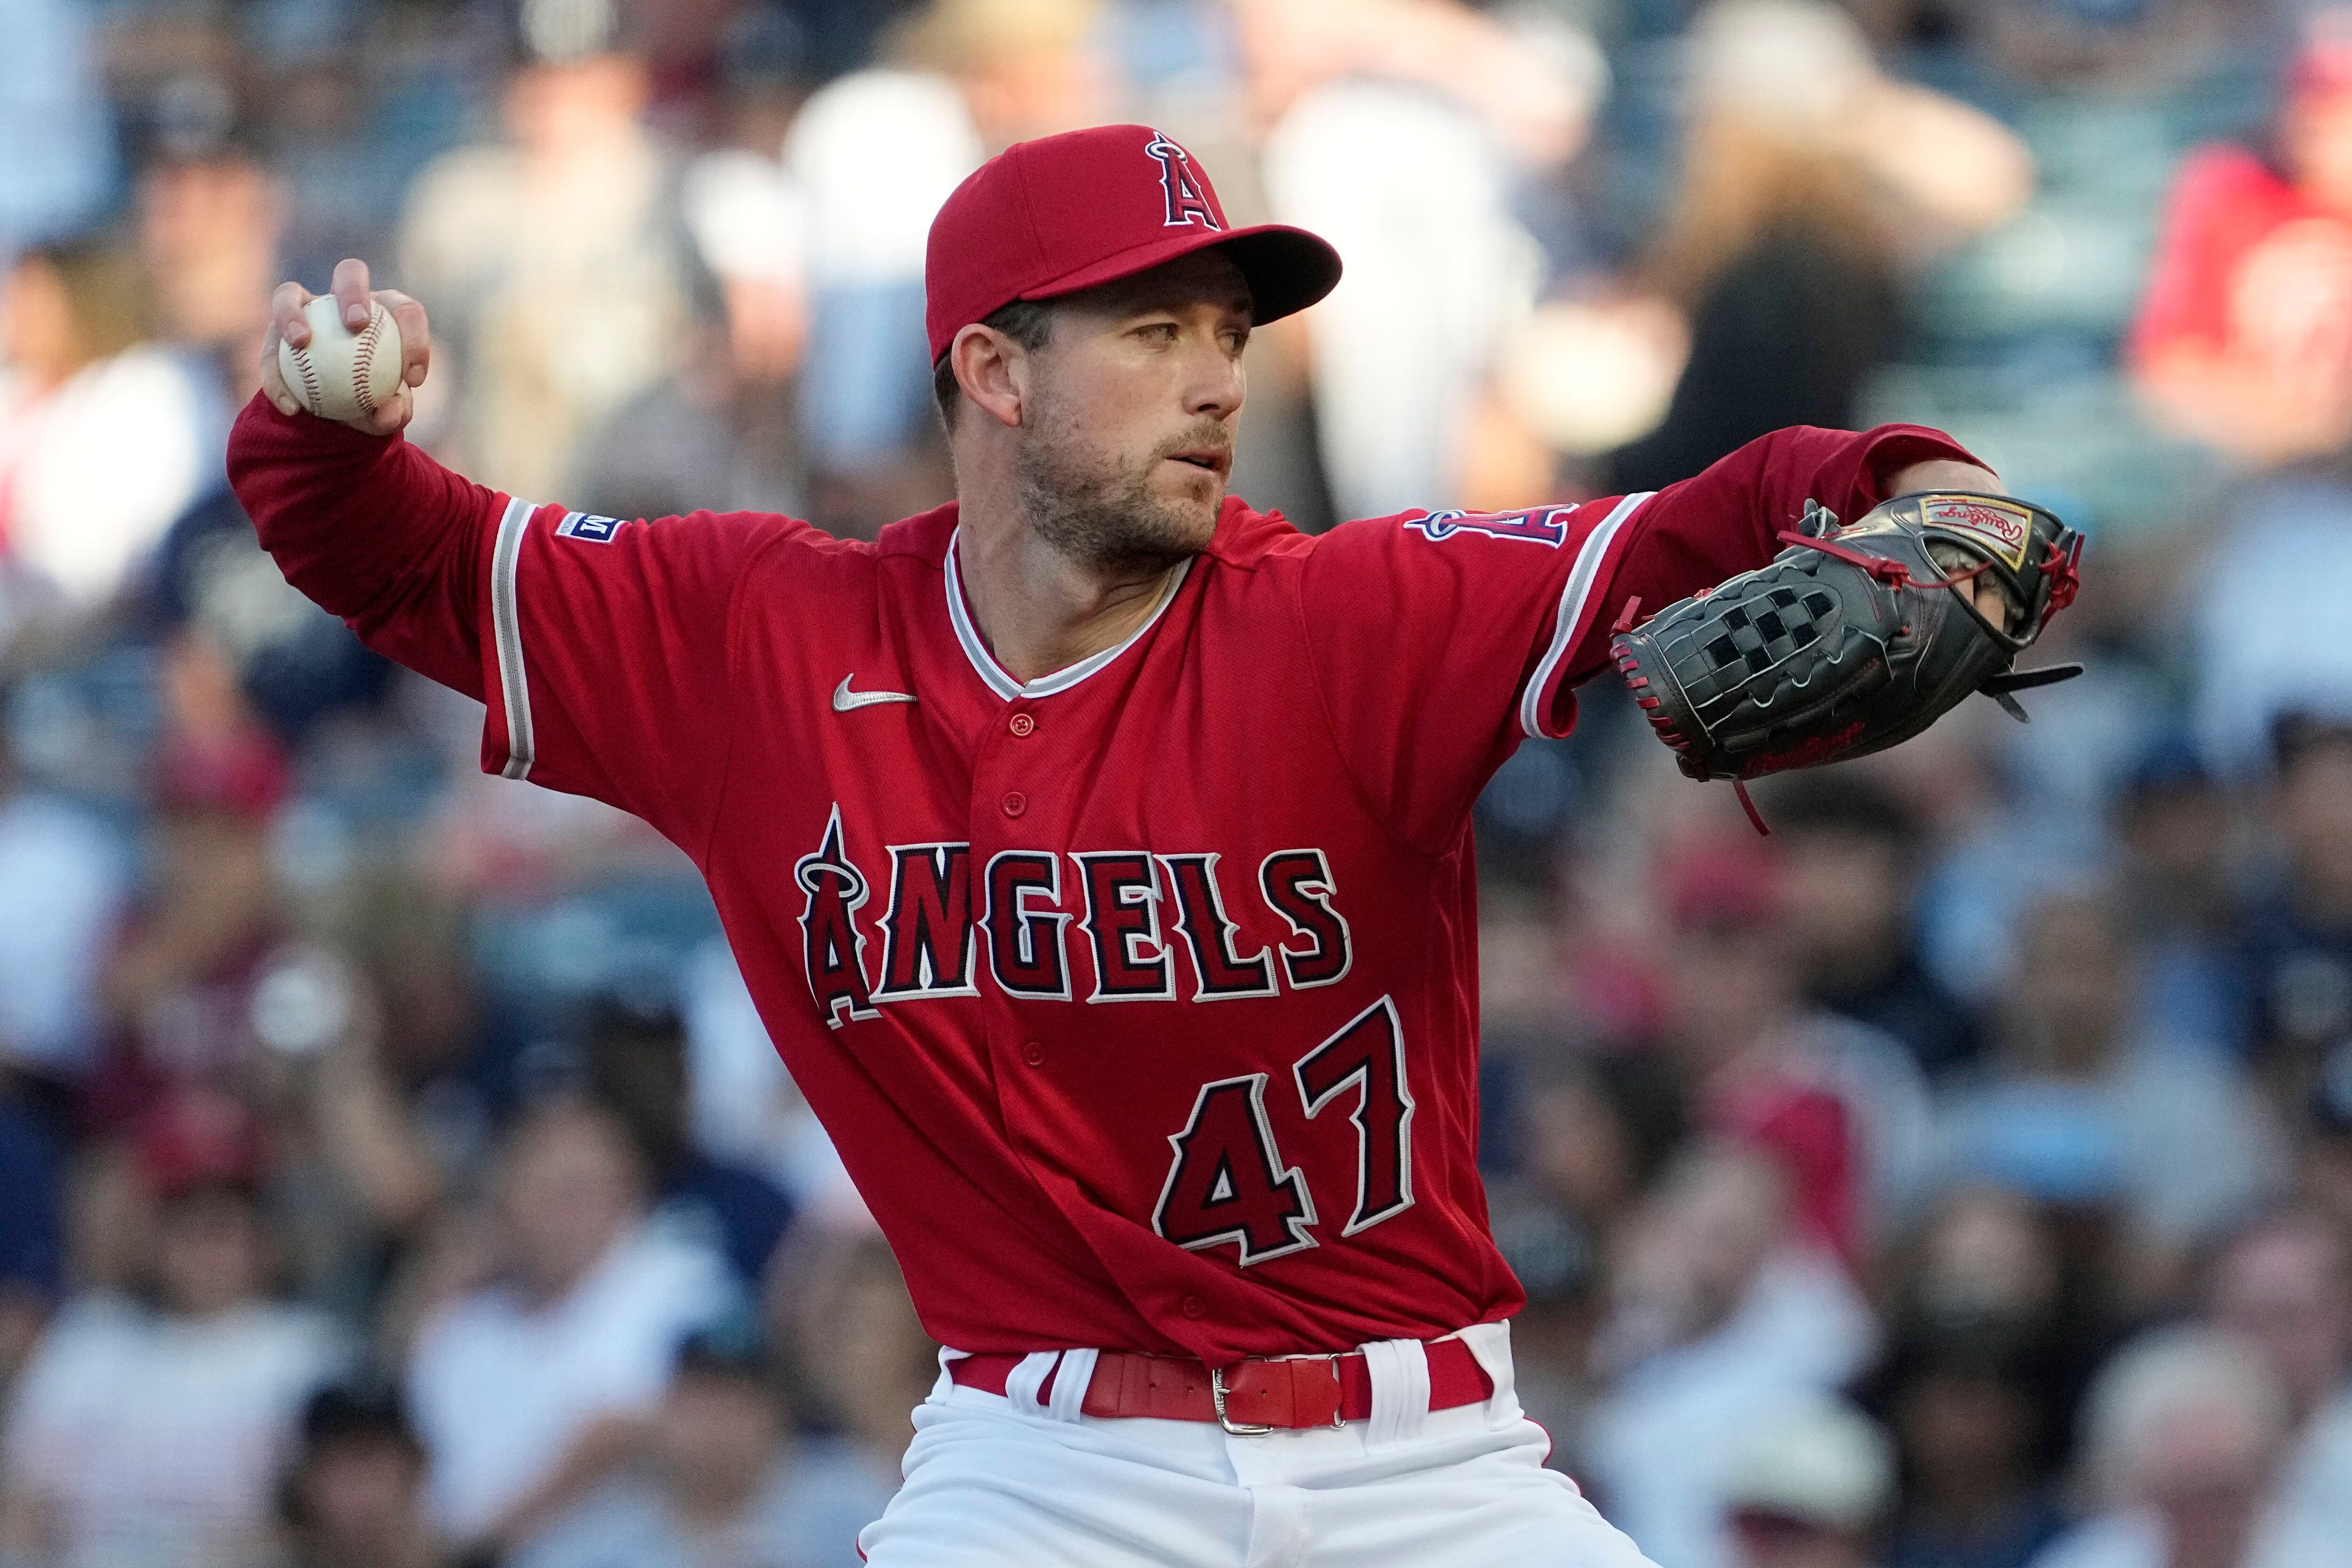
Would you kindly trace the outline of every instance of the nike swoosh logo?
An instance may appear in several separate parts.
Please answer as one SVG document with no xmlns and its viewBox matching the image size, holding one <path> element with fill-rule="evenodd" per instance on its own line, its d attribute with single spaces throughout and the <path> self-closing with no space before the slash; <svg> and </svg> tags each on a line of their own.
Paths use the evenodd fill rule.
<svg viewBox="0 0 2352 1568">
<path fill-rule="evenodd" d="M 890 703 L 915 703 L 919 700 L 912 694 L 887 690 L 852 691 L 850 683 L 854 677 L 854 673 L 846 676 L 832 694 L 832 707 L 835 711 L 843 712 L 875 704 Z"/>
</svg>

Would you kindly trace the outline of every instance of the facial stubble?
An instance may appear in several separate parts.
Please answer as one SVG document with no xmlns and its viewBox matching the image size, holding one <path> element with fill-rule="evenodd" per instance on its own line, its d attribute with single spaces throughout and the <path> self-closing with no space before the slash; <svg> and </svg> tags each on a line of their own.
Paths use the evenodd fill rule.
<svg viewBox="0 0 2352 1568">
<path fill-rule="evenodd" d="M 1045 542 L 1071 561 L 1106 574 L 1144 575 L 1163 572 L 1202 552 L 1213 531 L 1216 500 L 1209 502 L 1205 521 L 1197 507 L 1156 498 L 1150 486 L 1160 463 L 1182 451 L 1230 451 L 1232 436 L 1226 426 L 1208 420 L 1159 446 L 1144 462 L 1131 468 L 1089 447 L 1081 437 L 1078 412 L 1062 405 L 1039 407 L 1038 418 L 1022 444 L 1017 461 L 1022 504 L 1030 524 Z"/>
</svg>

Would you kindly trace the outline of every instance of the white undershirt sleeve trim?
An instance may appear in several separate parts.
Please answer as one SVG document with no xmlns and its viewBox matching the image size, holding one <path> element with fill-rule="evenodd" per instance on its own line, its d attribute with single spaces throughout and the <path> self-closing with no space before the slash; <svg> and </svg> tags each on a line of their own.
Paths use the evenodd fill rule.
<svg viewBox="0 0 2352 1568">
<path fill-rule="evenodd" d="M 1545 733 L 1540 722 L 1544 696 L 1563 660 L 1580 637 L 1591 596 L 1612 543 L 1620 531 L 1654 492 L 1640 492 L 1623 497 L 1584 542 L 1561 594 L 1553 635 L 1544 656 L 1526 684 L 1520 705 L 1520 721 L 1525 734 L 1540 739 Z"/>
<path fill-rule="evenodd" d="M 519 498 L 511 500 L 501 520 L 494 546 L 491 585 L 493 630 L 506 721 L 508 759 L 500 773 L 504 778 L 527 779 L 535 757 L 528 685 L 520 632 L 517 592 L 517 570 L 520 548 L 537 505 Z"/>
</svg>

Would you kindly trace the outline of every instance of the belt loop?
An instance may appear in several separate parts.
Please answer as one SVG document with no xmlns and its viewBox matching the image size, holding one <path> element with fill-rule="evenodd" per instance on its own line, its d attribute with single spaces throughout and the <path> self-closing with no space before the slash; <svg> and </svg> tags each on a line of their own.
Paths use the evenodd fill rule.
<svg viewBox="0 0 2352 1568">
<path fill-rule="evenodd" d="M 1080 1420 L 1084 1400 L 1096 1369 L 1098 1352 L 1091 1347 L 1063 1351 L 1047 1406 L 1048 1415 L 1056 1421 L 1075 1423 Z"/>
<path fill-rule="evenodd" d="M 1418 1340 L 1395 1340 L 1368 1343 L 1362 1347 L 1370 1387 L 1371 1405 L 1366 1436 L 1368 1448 L 1417 1437 L 1429 1410 L 1431 1382 L 1426 1350 Z"/>
<path fill-rule="evenodd" d="M 940 1371 L 928 1398 L 927 1403 L 940 1403 L 947 1397 L 953 1385 L 950 1369 L 952 1363 L 968 1358 L 970 1352 L 941 1346 L 938 1356 Z"/>
<path fill-rule="evenodd" d="M 1510 1324 L 1506 1321 L 1470 1325 L 1460 1330 L 1456 1336 L 1465 1344 L 1493 1385 L 1486 1405 L 1487 1419 L 1490 1426 L 1520 1418 L 1522 1413 L 1516 1397 L 1513 1357 L 1510 1347 Z"/>
<path fill-rule="evenodd" d="M 1046 1375 L 1054 1370 L 1060 1352 L 1046 1351 L 1028 1353 L 1006 1376 L 1005 1396 L 1015 1407 L 1027 1412 L 1041 1409 L 1039 1389 Z"/>
</svg>

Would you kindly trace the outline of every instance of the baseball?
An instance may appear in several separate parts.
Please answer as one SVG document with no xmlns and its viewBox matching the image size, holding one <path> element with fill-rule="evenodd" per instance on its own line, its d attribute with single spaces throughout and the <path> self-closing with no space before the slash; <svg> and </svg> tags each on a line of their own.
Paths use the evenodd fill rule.
<svg viewBox="0 0 2352 1568">
<path fill-rule="evenodd" d="M 281 339 L 278 348 L 279 369 L 288 388 L 313 416 L 343 423 L 369 418 L 395 395 L 402 378 L 403 349 L 398 326 L 381 302 L 372 300 L 368 322 L 355 333 L 343 325 L 337 299 L 329 294 L 310 300 L 303 309 L 312 334 L 309 346 L 299 350 Z"/>
</svg>

